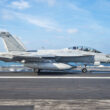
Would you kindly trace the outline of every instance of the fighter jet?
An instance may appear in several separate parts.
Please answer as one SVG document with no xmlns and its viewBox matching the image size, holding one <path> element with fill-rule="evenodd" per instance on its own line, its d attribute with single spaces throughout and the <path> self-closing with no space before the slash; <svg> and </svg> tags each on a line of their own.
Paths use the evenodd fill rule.
<svg viewBox="0 0 110 110">
<path fill-rule="evenodd" d="M 83 63 L 84 65 L 91 64 L 100 64 L 102 62 L 110 62 L 110 56 L 108 55 L 106 55 L 96 50 L 91 48 L 81 47 L 74 47 L 61 49 L 47 50 L 43 50 L 31 51 L 26 49 L 21 41 L 16 37 L 12 35 L 8 32 L 0 32 L 0 37 L 3 39 L 5 47 L 6 47 L 7 52 L 1 52 L 0 55 L 0 59 L 1 61 L 10 62 L 17 62 L 21 63 L 26 67 L 32 68 L 35 71 L 33 72 L 39 73 L 41 69 L 42 70 L 63 70 L 74 69 L 75 66 L 73 66 L 69 64 L 70 62 L 79 63 Z M 87 72 L 87 69 L 85 65 L 83 69 L 82 67 L 82 72 L 85 73 Z"/>
</svg>

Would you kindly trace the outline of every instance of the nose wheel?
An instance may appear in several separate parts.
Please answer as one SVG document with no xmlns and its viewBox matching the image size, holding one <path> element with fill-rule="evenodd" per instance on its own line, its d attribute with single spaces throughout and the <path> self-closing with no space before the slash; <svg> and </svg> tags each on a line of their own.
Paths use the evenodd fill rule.
<svg viewBox="0 0 110 110">
<path fill-rule="evenodd" d="M 83 68 L 82 71 L 82 73 L 87 73 L 87 69 L 85 68 Z"/>
</svg>

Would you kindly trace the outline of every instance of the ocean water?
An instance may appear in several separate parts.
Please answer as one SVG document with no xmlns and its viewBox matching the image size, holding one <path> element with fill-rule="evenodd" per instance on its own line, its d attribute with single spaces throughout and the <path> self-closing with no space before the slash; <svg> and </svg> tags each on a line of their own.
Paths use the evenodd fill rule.
<svg viewBox="0 0 110 110">
<path fill-rule="evenodd" d="M 19 66 L 23 64 L 12 62 L 6 62 L 0 61 L 0 66 L 7 66 L 18 65 Z M 70 65 L 75 66 L 80 65 L 84 65 L 82 64 L 70 63 L 69 62 Z M 110 66 L 110 63 L 101 63 L 101 65 L 108 66 Z M 91 66 L 93 65 L 88 65 Z"/>
<path fill-rule="evenodd" d="M 6 62 L 0 61 L 0 66 L 7 66 L 18 65 L 18 66 L 22 64 L 18 63 L 12 62 Z"/>
<path fill-rule="evenodd" d="M 79 66 L 77 65 L 81 66 L 84 66 L 84 63 L 77 63 L 69 62 L 71 63 L 67 63 L 73 66 Z M 110 63 L 101 63 L 100 65 L 106 66 L 110 66 Z M 87 64 L 87 66 L 95 66 L 92 64 Z"/>
</svg>

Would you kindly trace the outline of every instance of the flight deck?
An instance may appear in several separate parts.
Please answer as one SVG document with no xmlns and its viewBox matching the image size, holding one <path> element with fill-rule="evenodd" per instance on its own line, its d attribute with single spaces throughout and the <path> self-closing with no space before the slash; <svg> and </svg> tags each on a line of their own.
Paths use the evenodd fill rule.
<svg viewBox="0 0 110 110">
<path fill-rule="evenodd" d="M 45 110 L 63 110 L 99 110 L 110 109 L 110 73 L 108 72 L 98 73 L 100 72 L 92 73 L 90 72 L 86 73 L 82 73 L 79 71 L 75 71 L 77 72 L 41 72 L 37 77 L 35 73 L 31 72 L 0 72 L 0 108 L 3 110 L 36 110 L 40 109 Z"/>
</svg>

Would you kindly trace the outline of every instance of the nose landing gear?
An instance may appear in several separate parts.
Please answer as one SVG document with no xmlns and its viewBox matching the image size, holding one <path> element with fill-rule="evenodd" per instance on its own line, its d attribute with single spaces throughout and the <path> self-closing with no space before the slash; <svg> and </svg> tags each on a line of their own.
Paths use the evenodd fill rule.
<svg viewBox="0 0 110 110">
<path fill-rule="evenodd" d="M 87 65 L 85 63 L 84 67 L 85 66 L 83 69 L 82 67 L 82 73 L 87 73 L 88 71 L 86 67 Z"/>
<path fill-rule="evenodd" d="M 82 73 L 87 73 L 87 69 L 85 68 L 83 68 L 82 71 Z"/>
</svg>

